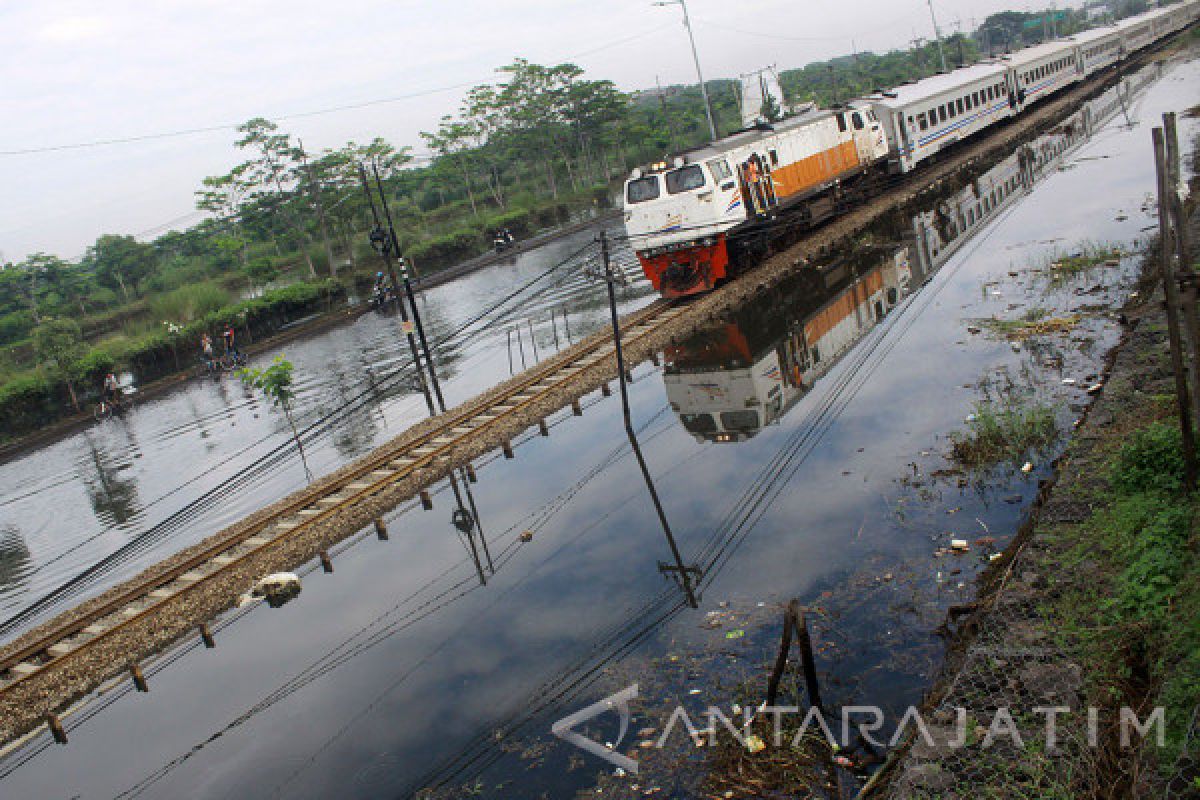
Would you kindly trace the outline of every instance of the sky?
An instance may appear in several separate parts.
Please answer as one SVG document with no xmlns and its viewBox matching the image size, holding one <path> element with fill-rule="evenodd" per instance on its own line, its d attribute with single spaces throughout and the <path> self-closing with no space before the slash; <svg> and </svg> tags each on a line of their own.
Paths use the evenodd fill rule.
<svg viewBox="0 0 1200 800">
<path fill-rule="evenodd" d="M 650 0 L 449 0 L 435 3 L 404 0 L 168 0 L 64 2 L 53 0 L 4 0 L 0 13 L 0 264 L 42 251 L 76 259 L 102 233 L 128 233 L 147 238 L 197 222 L 193 195 L 205 176 L 225 173 L 241 159 L 233 146 L 235 125 L 257 115 L 277 119 L 281 129 L 300 137 L 309 152 L 380 136 L 423 153 L 420 133 L 455 111 L 467 87 L 496 79 L 495 68 L 521 56 L 540 63 L 577 62 L 591 78 L 612 80 L 624 91 L 696 80 L 679 6 L 655 7 Z M 782 70 L 852 51 L 903 48 L 913 36 L 932 37 L 926 0 L 688 0 L 704 78 L 729 78 L 771 64 Z M 993 11 L 1031 7 L 1011 0 L 935 0 L 933 6 L 944 34 L 971 27 Z M 136 141 L 81 147 L 76 145 L 129 138 Z"/>
</svg>

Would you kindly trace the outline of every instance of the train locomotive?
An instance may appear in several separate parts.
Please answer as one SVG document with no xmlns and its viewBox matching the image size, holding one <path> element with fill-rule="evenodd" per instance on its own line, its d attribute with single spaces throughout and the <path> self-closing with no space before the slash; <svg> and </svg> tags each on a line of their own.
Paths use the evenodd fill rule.
<svg viewBox="0 0 1200 800">
<path fill-rule="evenodd" d="M 710 144 L 633 171 L 623 187 L 624 222 L 631 246 L 652 286 L 667 298 L 703 293 L 755 263 L 799 226 L 818 224 L 874 190 L 879 176 L 911 173 L 949 147 L 1016 116 L 1055 93 L 1107 69 L 1200 19 L 1200 0 L 1188 0 L 1098 28 L 883 91 L 831 110 L 811 110 L 780 122 L 743 129 Z"/>
</svg>

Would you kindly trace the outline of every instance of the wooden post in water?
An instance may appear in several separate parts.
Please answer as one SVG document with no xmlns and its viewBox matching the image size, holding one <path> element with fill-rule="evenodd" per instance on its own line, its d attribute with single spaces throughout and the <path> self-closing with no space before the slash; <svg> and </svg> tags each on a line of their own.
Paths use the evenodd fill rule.
<svg viewBox="0 0 1200 800">
<path fill-rule="evenodd" d="M 319 559 L 324 573 L 328 574 L 333 573 L 334 570 L 330 555 L 327 551 L 323 550 L 319 552 Z"/>
<path fill-rule="evenodd" d="M 377 537 L 380 541 L 388 541 L 388 533 L 385 521 L 382 517 L 374 519 L 374 526 Z"/>
<path fill-rule="evenodd" d="M 471 483 L 477 483 L 477 476 L 474 468 L 471 463 L 467 463 L 465 467 L 466 474 L 468 479 Z"/>
<path fill-rule="evenodd" d="M 506 459 L 513 459 L 514 455 L 512 447 L 510 441 L 506 441 L 502 443 L 502 450 L 503 454 Z"/>
<path fill-rule="evenodd" d="M 582 416 L 583 412 L 581 407 L 580 402 L 577 398 L 571 401 L 571 407 L 573 415 L 578 416 Z"/>
<path fill-rule="evenodd" d="M 811 641 L 804 613 L 800 608 L 797 600 L 793 599 L 789 603 L 785 613 L 780 647 L 772 674 L 769 680 L 767 694 L 767 706 L 774 706 L 780 681 L 787 663 L 794 631 L 801 651 L 801 659 L 810 706 L 820 707 L 820 699 L 814 658 Z"/>
<path fill-rule="evenodd" d="M 428 490 L 423 489 L 418 492 L 423 510 L 432 510 L 433 504 L 431 496 Z"/>
<path fill-rule="evenodd" d="M 539 431 L 540 435 L 544 437 L 549 437 L 549 431 L 545 419 L 539 419 L 538 423 Z"/>
<path fill-rule="evenodd" d="M 135 687 L 138 692 L 148 692 L 148 685 L 145 677 L 139 665 L 135 663 L 130 666 L 130 673 Z"/>
<path fill-rule="evenodd" d="M 532 325 L 532 320 L 530 317 L 527 321 L 527 325 L 530 337 L 535 360 L 535 363 L 541 362 Z"/>
<path fill-rule="evenodd" d="M 1164 135 L 1163 128 L 1154 128 L 1152 132 L 1157 179 L 1160 244 L 1160 255 L 1159 262 L 1166 300 L 1165 304 L 1172 368 L 1174 373 L 1185 464 L 1185 486 L 1189 491 L 1195 488 L 1196 480 L 1195 444 L 1193 436 L 1191 407 L 1185 370 L 1179 320 L 1179 299 L 1171 262 L 1174 256 L 1173 239 L 1171 229 L 1171 216 L 1168 211 L 1168 181 Z"/>
<path fill-rule="evenodd" d="M 612 392 L 610 387 L 607 383 L 601 384 L 601 390 L 602 396 L 607 397 L 611 396 Z"/>
<path fill-rule="evenodd" d="M 200 624 L 199 629 L 202 641 L 206 649 L 211 649 L 215 648 L 215 640 L 207 624 Z"/>
<path fill-rule="evenodd" d="M 46 720 L 55 742 L 62 745 L 66 745 L 68 741 L 64 727 L 56 714 L 52 713 L 47 713 Z"/>
</svg>

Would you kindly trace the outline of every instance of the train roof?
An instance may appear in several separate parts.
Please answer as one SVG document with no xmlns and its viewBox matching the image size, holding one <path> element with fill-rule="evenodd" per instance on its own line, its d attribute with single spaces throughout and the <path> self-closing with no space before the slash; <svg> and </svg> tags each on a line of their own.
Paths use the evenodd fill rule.
<svg viewBox="0 0 1200 800">
<path fill-rule="evenodd" d="M 1075 34 L 1070 37 L 1075 43 L 1086 45 L 1107 38 L 1121 35 L 1121 30 L 1115 25 L 1108 25 L 1091 29 Z"/>
<path fill-rule="evenodd" d="M 1016 68 L 1045 59 L 1070 50 L 1078 44 L 1074 37 L 1067 37 L 1021 49 L 1001 57 L 1002 61 Z"/>
<path fill-rule="evenodd" d="M 711 157 L 726 154 L 730 148 L 755 143 L 769 137 L 795 128 L 802 127 L 832 116 L 840 111 L 845 111 L 850 109 L 812 109 L 771 124 L 740 130 L 725 136 L 711 143 L 680 152 L 678 155 L 688 157 L 690 161 L 704 160 Z"/>
<path fill-rule="evenodd" d="M 872 103 L 892 108 L 901 108 L 915 102 L 920 102 L 958 89 L 965 84 L 994 77 L 999 79 L 1004 73 L 1005 69 L 1004 65 L 995 61 L 984 61 L 976 64 L 926 78 L 914 83 L 901 85 L 888 90 L 885 94 L 874 94 L 869 99 Z"/>
</svg>

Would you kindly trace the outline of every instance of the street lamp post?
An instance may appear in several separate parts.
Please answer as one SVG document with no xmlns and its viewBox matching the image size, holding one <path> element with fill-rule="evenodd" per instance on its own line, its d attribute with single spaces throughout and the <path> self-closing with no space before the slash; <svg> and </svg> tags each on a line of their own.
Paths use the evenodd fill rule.
<svg viewBox="0 0 1200 800">
<path fill-rule="evenodd" d="M 667 6 L 677 4 L 682 8 L 684 25 L 688 34 L 695 66 L 705 107 L 706 116 L 710 131 L 712 141 L 719 139 L 715 123 L 710 100 L 702 73 L 689 16 L 687 11 L 686 0 L 660 0 L 654 3 L 655 6 Z"/>
</svg>

